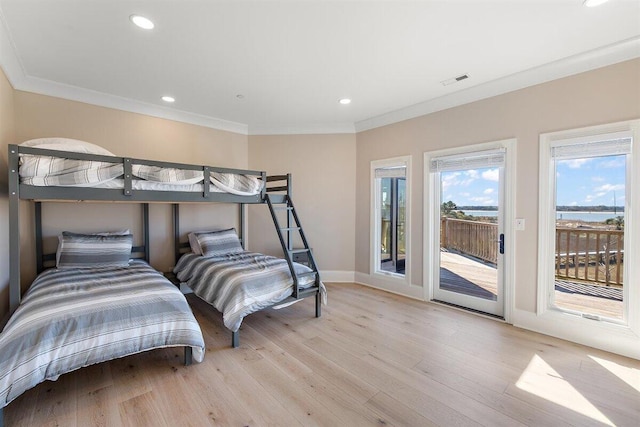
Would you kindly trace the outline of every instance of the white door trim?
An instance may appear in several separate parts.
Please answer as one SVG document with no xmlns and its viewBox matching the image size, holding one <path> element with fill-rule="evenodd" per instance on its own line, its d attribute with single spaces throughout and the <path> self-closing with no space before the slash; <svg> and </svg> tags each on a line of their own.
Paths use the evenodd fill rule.
<svg viewBox="0 0 640 427">
<path fill-rule="evenodd" d="M 436 212 L 431 205 L 432 201 L 438 199 L 440 190 L 436 181 L 430 171 L 430 163 L 432 158 L 475 151 L 482 151 L 500 148 L 505 148 L 504 185 L 504 223 L 505 245 L 503 286 L 504 300 L 504 319 L 507 323 L 511 323 L 512 314 L 515 308 L 514 303 L 515 255 L 516 251 L 514 230 L 515 216 L 515 194 L 516 182 L 515 165 L 517 140 L 514 138 L 471 145 L 449 149 L 424 152 L 423 174 L 423 279 L 424 299 L 428 301 L 433 300 L 435 285 L 435 271 L 439 268 L 438 257 L 434 255 L 439 252 L 440 246 L 437 238 L 439 223 L 436 217 Z"/>
</svg>

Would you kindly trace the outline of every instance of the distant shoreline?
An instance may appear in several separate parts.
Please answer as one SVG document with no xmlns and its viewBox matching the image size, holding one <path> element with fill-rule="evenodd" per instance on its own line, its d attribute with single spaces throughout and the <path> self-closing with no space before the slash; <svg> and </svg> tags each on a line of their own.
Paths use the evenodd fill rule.
<svg viewBox="0 0 640 427">
<path fill-rule="evenodd" d="M 624 211 L 616 211 L 618 212 L 612 211 L 568 211 L 556 210 L 556 213 L 561 214 L 567 213 L 570 214 L 606 214 L 610 213 L 613 214 L 617 214 L 621 216 L 624 216 Z"/>
<path fill-rule="evenodd" d="M 556 213 L 579 213 L 583 214 L 596 213 L 601 213 L 624 214 L 624 207 L 616 207 L 614 210 L 614 207 L 603 207 L 603 209 L 588 209 L 591 208 L 598 208 L 598 206 L 590 207 L 586 206 L 582 206 L 574 208 L 569 208 L 568 210 L 566 206 L 560 206 L 556 208 Z M 493 212 L 498 210 L 496 206 L 459 206 L 453 211 L 480 211 Z"/>
</svg>

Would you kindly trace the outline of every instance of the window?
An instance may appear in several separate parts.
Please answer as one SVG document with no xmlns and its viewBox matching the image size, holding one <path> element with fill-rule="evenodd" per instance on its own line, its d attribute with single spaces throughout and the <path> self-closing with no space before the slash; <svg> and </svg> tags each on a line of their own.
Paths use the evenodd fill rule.
<svg viewBox="0 0 640 427">
<path fill-rule="evenodd" d="M 634 161 L 631 148 L 634 143 L 634 127 L 638 126 L 636 122 L 572 131 L 541 135 L 540 190 L 540 234 L 538 315 L 551 311 L 570 314 L 586 320 L 626 326 L 635 326 L 638 313 L 629 311 L 629 307 L 636 307 L 640 296 L 640 287 L 637 279 L 633 280 L 636 269 L 628 260 L 635 259 L 637 251 L 632 242 L 638 240 L 638 233 L 633 231 L 633 195 L 638 193 L 638 179 L 632 174 Z"/>
<path fill-rule="evenodd" d="M 407 267 L 409 231 L 409 196 L 409 187 L 407 179 L 409 166 L 409 157 L 398 158 L 372 162 L 372 274 L 382 274 L 391 277 L 405 278 L 407 273 Z"/>
</svg>

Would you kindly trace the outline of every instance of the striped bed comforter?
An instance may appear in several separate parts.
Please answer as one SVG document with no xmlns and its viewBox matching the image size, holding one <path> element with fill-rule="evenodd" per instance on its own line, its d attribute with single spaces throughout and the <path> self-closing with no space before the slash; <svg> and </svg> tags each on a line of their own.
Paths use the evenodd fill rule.
<svg viewBox="0 0 640 427">
<path fill-rule="evenodd" d="M 113 163 L 96 161 L 78 160 L 46 156 L 21 155 L 19 173 L 22 184 L 40 186 L 97 187 L 122 177 L 124 173 L 123 163 Z M 161 167 L 137 164 L 132 164 L 132 174 L 138 181 L 170 185 L 171 191 L 175 191 L 175 185 L 182 185 L 191 192 L 193 184 L 202 184 L 204 178 L 202 170 L 192 170 Z M 214 172 L 210 172 L 210 181 L 215 191 L 247 196 L 259 194 L 264 184 L 259 176 Z M 155 188 L 162 191 L 162 186 Z"/>
<path fill-rule="evenodd" d="M 141 260 L 132 260 L 129 266 L 117 268 L 48 270 L 38 276 L 23 298 L 21 304 L 0 334 L 0 409 L 27 390 L 46 380 L 55 380 L 61 375 L 86 366 L 156 348 L 178 346 L 192 346 L 194 362 L 201 362 L 204 356 L 204 342 L 201 330 L 181 292 L 158 272 Z"/>
<path fill-rule="evenodd" d="M 183 254 L 173 271 L 179 280 L 191 288 L 195 294 L 212 305 L 222 313 L 225 326 L 233 332 L 238 330 L 244 317 L 250 314 L 280 302 L 293 293 L 293 282 L 287 262 L 283 259 L 252 252 L 243 252 L 223 256 L 205 257 L 191 253 Z M 299 279 L 301 287 L 306 288 L 314 284 L 314 276 Z M 295 263 L 296 272 L 302 273 L 311 271 L 307 266 Z M 325 288 L 321 283 L 321 293 L 326 297 Z"/>
</svg>

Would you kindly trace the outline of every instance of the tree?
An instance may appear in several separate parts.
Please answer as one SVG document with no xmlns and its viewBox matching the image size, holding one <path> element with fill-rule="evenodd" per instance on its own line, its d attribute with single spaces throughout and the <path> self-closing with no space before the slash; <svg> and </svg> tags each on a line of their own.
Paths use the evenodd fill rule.
<svg viewBox="0 0 640 427">
<path fill-rule="evenodd" d="M 618 216 L 614 218 L 610 218 L 606 219 L 605 223 L 608 225 L 615 225 L 617 230 L 621 230 L 624 226 L 624 217 L 622 216 Z"/>
<path fill-rule="evenodd" d="M 443 216 L 447 216 L 457 209 L 457 205 L 452 201 L 448 201 L 441 204 L 441 215 Z"/>
</svg>

